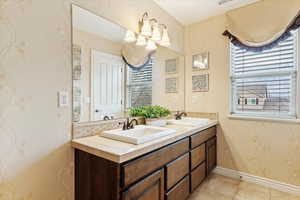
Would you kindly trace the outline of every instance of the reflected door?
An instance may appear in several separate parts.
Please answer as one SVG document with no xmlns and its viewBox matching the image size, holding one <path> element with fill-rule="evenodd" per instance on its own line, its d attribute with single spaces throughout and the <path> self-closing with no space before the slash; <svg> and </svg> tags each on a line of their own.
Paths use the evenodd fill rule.
<svg viewBox="0 0 300 200">
<path fill-rule="evenodd" d="M 91 89 L 92 87 L 91 96 L 91 120 L 102 120 L 104 116 L 110 116 L 117 117 L 122 115 L 124 107 L 123 104 L 124 88 L 123 83 L 124 76 L 123 78 L 124 63 L 121 57 L 105 53 L 100 52 L 92 49 L 91 56 Z"/>
</svg>

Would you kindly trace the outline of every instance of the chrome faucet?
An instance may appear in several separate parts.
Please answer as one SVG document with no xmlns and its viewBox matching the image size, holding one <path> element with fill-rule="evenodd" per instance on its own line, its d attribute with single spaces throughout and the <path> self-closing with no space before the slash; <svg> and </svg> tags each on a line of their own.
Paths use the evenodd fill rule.
<svg viewBox="0 0 300 200">
<path fill-rule="evenodd" d="M 174 115 L 176 120 L 181 120 L 183 115 L 186 117 L 187 115 L 187 113 L 185 112 L 176 111 L 178 112 Z"/>
<path fill-rule="evenodd" d="M 119 125 L 123 124 L 123 128 L 121 129 L 126 130 L 133 129 L 134 128 L 134 124 L 133 123 L 134 121 L 136 125 L 138 125 L 138 121 L 135 119 L 129 120 L 129 118 L 127 118 L 124 122 L 120 122 Z"/>
</svg>

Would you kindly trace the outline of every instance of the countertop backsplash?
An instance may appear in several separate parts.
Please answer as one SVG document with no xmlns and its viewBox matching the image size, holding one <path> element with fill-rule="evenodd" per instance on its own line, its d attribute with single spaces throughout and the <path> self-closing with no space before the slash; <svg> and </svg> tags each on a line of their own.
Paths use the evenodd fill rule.
<svg viewBox="0 0 300 200">
<path fill-rule="evenodd" d="M 77 139 L 79 138 L 97 135 L 101 133 L 102 131 L 115 129 L 123 127 L 119 123 L 124 121 L 124 119 L 117 119 L 119 120 L 101 121 L 90 122 L 80 123 L 74 123 L 73 126 L 73 139 Z M 218 114 L 216 113 L 212 113 L 192 112 L 187 112 L 188 116 L 191 117 L 208 118 L 213 120 L 217 120 L 218 118 Z M 134 118 L 138 120 L 139 124 L 145 124 L 145 119 L 142 117 L 141 117 Z M 172 118 L 172 115 L 169 117 Z"/>
</svg>

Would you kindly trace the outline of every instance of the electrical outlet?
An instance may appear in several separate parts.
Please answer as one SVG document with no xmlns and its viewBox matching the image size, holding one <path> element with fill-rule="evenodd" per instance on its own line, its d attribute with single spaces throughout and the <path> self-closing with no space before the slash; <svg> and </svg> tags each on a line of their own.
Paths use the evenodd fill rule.
<svg viewBox="0 0 300 200">
<path fill-rule="evenodd" d="M 192 104 L 196 104 L 200 101 L 199 100 L 198 96 L 194 95 L 192 95 Z"/>
</svg>

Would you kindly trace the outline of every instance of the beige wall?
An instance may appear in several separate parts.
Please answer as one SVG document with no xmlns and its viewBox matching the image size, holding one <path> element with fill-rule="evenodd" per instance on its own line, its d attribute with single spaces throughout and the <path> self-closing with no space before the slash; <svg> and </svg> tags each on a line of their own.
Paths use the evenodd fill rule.
<svg viewBox="0 0 300 200">
<path fill-rule="evenodd" d="M 300 186 L 300 125 L 284 123 L 259 121 L 233 120 L 228 118 L 229 110 L 229 97 L 230 93 L 229 88 L 230 83 L 229 74 L 229 42 L 222 34 L 226 27 L 225 15 L 221 15 L 196 24 L 188 26 L 185 31 L 186 75 L 186 107 L 187 111 L 215 112 L 219 112 L 220 128 L 218 140 L 218 165 L 222 167 L 237 170 L 259 176 L 269 178 L 283 182 Z M 191 64 L 192 54 L 210 51 L 210 70 L 197 73 L 209 73 L 210 77 L 210 88 L 209 92 L 199 93 L 191 93 Z"/>
<path fill-rule="evenodd" d="M 74 171 L 73 173 L 73 151 L 69 144 L 71 137 L 71 107 L 57 108 L 57 91 L 65 89 L 71 92 L 71 31 L 70 0 L 53 0 L 49 1 L 33 0 L 10 0 L 0 2 L 0 99 L 0 200 L 72 200 L 74 191 L 73 186 Z M 138 20 L 143 12 L 147 9 L 150 13 L 162 22 L 167 24 L 170 30 L 173 48 L 182 52 L 183 42 L 183 27 L 150 0 L 73 0 L 77 4 L 119 23 L 127 28 L 136 29 Z"/>
<path fill-rule="evenodd" d="M 153 78 L 152 82 L 153 88 L 153 99 L 152 105 L 159 105 L 164 106 L 168 108 L 173 111 L 180 110 L 184 110 L 184 82 L 185 84 L 184 77 L 184 61 L 184 56 L 181 54 L 171 50 L 167 48 L 159 47 L 154 55 Z M 177 86 L 178 92 L 176 93 L 166 93 L 165 86 L 166 88 L 165 82 L 166 78 L 174 78 L 177 77 L 178 88 Z M 171 74 L 165 74 L 165 61 L 169 59 L 177 59 L 177 73 Z"/>
</svg>

